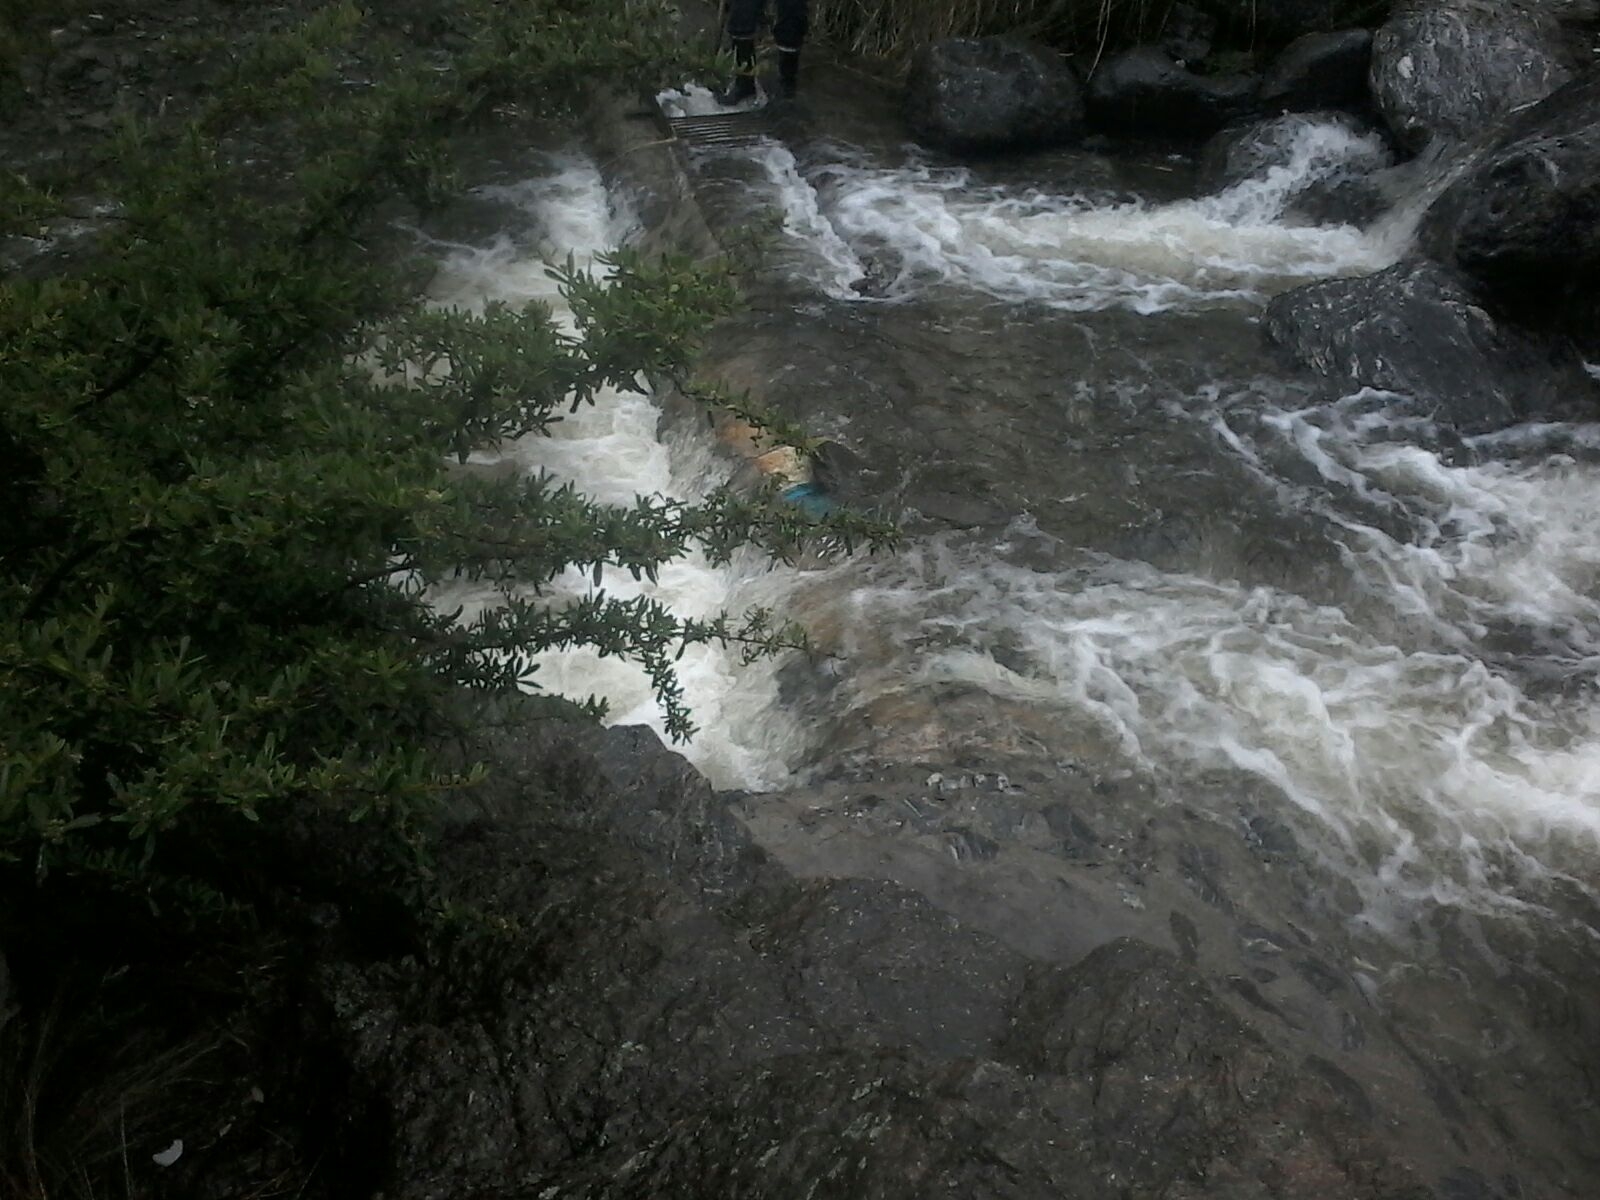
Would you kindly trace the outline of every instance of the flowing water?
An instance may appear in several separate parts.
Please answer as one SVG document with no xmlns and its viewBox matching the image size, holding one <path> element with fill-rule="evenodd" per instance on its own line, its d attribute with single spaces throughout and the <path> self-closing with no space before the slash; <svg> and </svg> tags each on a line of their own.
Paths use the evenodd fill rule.
<svg viewBox="0 0 1600 1200">
<path fill-rule="evenodd" d="M 1184 196 L 1181 169 L 1157 162 L 1130 169 L 1087 154 L 1046 163 L 1053 177 L 940 163 L 896 142 L 776 141 L 706 152 L 698 165 L 749 210 L 779 214 L 784 318 L 835 328 L 935 331 L 914 353 L 960 384 L 921 403 L 978 410 L 988 428 L 1004 427 L 997 468 L 964 486 L 994 510 L 983 519 L 931 522 L 915 488 L 880 488 L 873 498 L 910 519 L 911 541 L 903 556 L 804 571 L 686 561 L 665 572 L 657 593 L 686 615 L 771 602 L 808 625 L 831 658 L 783 673 L 707 649 L 681 664 L 702 734 L 686 751 L 720 786 L 763 789 L 836 768 L 843 749 L 887 753 L 862 732 L 895 723 L 895 702 L 955 686 L 1004 702 L 1097 771 L 1135 773 L 1171 788 L 1215 770 L 1264 783 L 1360 890 L 1366 919 L 1382 928 L 1424 901 L 1484 910 L 1540 906 L 1552 880 L 1589 891 L 1600 845 L 1600 549 L 1591 532 L 1600 503 L 1600 438 L 1593 427 L 1539 425 L 1462 442 L 1387 394 L 1326 395 L 1270 362 L 1253 323 L 1266 298 L 1307 280 L 1380 270 L 1406 252 L 1418 205 L 1402 203 L 1366 230 L 1296 218 L 1293 200 L 1320 182 L 1382 166 L 1382 147 L 1339 126 L 1311 124 L 1278 164 L 1213 196 Z M 441 244 L 440 303 L 559 298 L 544 268 L 572 252 L 582 261 L 630 236 L 631 221 L 591 163 L 571 158 L 550 176 L 495 193 L 525 218 L 525 231 L 475 246 Z M 476 456 L 483 469 L 543 470 L 618 503 L 640 493 L 690 498 L 734 469 L 699 437 L 665 438 L 648 394 L 614 394 L 542 437 Z M 612 720 L 661 724 L 642 673 L 590 654 L 558 654 L 542 663 L 541 686 L 610 700 Z M 872 461 L 875 442 L 895 441 L 844 387 L 807 414 L 820 429 Z M 848 378 L 848 339 L 819 352 Z M 1178 176 L 1141 196 L 1140 179 Z M 915 471 L 880 452 L 887 473 Z M 815 389 L 837 387 L 796 366 Z M 668 98 L 691 112 L 703 96 Z M 935 446 L 946 476 L 955 452 Z M 970 398 L 992 375 L 995 394 Z"/>
<path fill-rule="evenodd" d="M 475 311 L 494 301 L 520 306 L 531 301 L 547 304 L 565 332 L 575 332 L 571 313 L 550 270 L 572 256 L 575 266 L 605 275 L 599 256 L 625 242 L 636 224 L 630 211 L 610 196 L 594 162 L 575 155 L 554 155 L 541 164 L 547 173 L 524 182 L 481 188 L 480 197 L 498 205 L 511 226 L 480 246 L 429 239 L 441 266 L 431 294 L 437 304 Z M 693 501 L 727 474 L 704 443 L 681 441 L 672 449 L 658 436 L 659 413 L 650 392 L 606 389 L 592 406 L 582 407 L 556 424 L 553 437 L 534 435 L 472 455 L 474 469 L 546 474 L 560 482 L 573 482 L 596 501 L 629 507 L 638 495 Z M 775 684 L 770 672 L 742 669 L 738 654 L 713 647 L 694 647 L 676 665 L 695 719 L 707 731 L 690 749 L 697 764 L 719 783 L 772 786 L 787 778 L 781 746 L 774 745 L 763 715 L 775 707 Z M 614 572 L 600 581 L 608 594 L 623 600 L 649 592 L 683 617 L 706 618 L 720 611 L 770 603 L 785 591 L 782 580 L 746 560 L 718 568 L 697 552 L 662 569 L 655 585 Z M 665 719 L 642 668 L 586 649 L 548 653 L 538 662 L 537 686 L 576 699 L 602 698 L 614 723 L 651 725 L 665 736 Z M 434 601 L 444 609 L 461 608 L 465 619 L 501 598 L 493 585 L 439 588 Z M 571 569 L 545 590 L 550 603 L 559 604 L 592 589 L 590 573 Z"/>
</svg>

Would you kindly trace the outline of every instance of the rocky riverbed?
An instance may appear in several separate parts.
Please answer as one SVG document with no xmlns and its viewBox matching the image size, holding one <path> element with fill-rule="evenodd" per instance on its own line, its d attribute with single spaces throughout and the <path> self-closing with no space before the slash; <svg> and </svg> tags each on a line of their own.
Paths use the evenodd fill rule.
<svg viewBox="0 0 1600 1200">
<path fill-rule="evenodd" d="M 834 502 L 894 514 L 911 539 L 900 558 L 795 572 L 785 598 L 823 653 L 781 666 L 767 720 L 785 784 L 712 783 L 647 730 L 533 721 L 515 705 L 472 718 L 495 778 L 447 819 L 434 869 L 469 921 L 431 953 L 374 934 L 389 908 L 311 904 L 301 966 L 270 1027 L 295 1052 L 261 1064 L 266 1120 L 230 1108 L 159 1181 L 165 1194 L 240 1195 L 289 1159 L 315 1160 L 315 1194 L 405 1198 L 746 1196 L 1528 1199 L 1595 1195 L 1600 969 L 1594 837 L 1594 561 L 1526 514 L 1483 509 L 1565 481 L 1582 502 L 1600 465 L 1591 352 L 1564 319 L 1592 300 L 1593 99 L 1567 25 L 1546 57 L 1523 60 L 1517 79 L 1578 80 L 1479 147 L 1414 237 L 1341 212 L 1206 206 L 1200 144 L 1100 142 L 1070 144 L 967 161 L 906 145 L 895 96 L 840 65 L 808 61 L 807 105 L 763 126 L 755 149 L 695 150 L 629 103 L 600 110 L 590 147 L 617 196 L 632 196 L 646 241 L 706 252 L 723 229 L 776 216 L 786 230 L 702 364 L 829 437 L 821 478 Z M 1413 112 L 1377 152 L 1336 130 L 1325 137 L 1390 213 L 1405 141 L 1501 115 L 1390 94 L 1417 22 L 1410 14 L 1368 42 L 1369 98 Z M 1530 178 L 1566 252 L 1494 221 L 1494 190 Z M 480 248 L 518 217 L 479 193 L 428 236 Z M 481 134 L 478 178 L 502 185 L 535 168 L 520 126 Z M 1513 605 L 1473 553 L 1489 545 L 1544 604 Z M 1554 271 L 1571 304 L 1530 320 L 1518 290 Z M 83 89 L 124 32 L 84 26 Z M 707 440 L 701 419 L 663 399 L 666 440 Z M 1105 84 L 1096 103 L 1124 135 L 1127 107 Z M 1261 86 L 1207 83 L 1230 104 Z M 1245 180 L 1283 168 L 1270 147 Z M 1163 66 L 1169 97 L 1197 85 Z M 54 121 L 93 127 L 63 101 Z"/>
</svg>

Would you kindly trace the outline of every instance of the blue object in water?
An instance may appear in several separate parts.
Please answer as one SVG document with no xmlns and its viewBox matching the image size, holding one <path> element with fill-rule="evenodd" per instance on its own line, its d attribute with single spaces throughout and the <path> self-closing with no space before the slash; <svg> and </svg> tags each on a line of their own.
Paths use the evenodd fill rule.
<svg viewBox="0 0 1600 1200">
<path fill-rule="evenodd" d="M 801 483 L 792 485 L 781 490 L 779 496 L 783 501 L 796 505 L 807 517 L 818 518 L 825 517 L 836 508 L 835 503 L 811 483 Z"/>
</svg>

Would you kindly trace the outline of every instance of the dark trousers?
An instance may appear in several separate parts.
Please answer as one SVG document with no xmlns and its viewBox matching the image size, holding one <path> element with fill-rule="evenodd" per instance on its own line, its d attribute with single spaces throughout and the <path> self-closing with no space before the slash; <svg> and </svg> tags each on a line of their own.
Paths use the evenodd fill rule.
<svg viewBox="0 0 1600 1200">
<path fill-rule="evenodd" d="M 776 15 L 773 30 L 774 39 L 779 48 L 795 50 L 802 46 L 807 29 L 807 0 L 775 0 Z M 730 38 L 753 39 L 758 31 L 765 0 L 730 0 L 727 27 Z"/>
</svg>

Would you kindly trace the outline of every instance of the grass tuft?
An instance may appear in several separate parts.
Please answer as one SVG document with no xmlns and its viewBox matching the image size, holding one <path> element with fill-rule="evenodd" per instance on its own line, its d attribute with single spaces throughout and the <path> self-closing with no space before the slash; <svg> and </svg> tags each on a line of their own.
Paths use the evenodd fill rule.
<svg viewBox="0 0 1600 1200">
<path fill-rule="evenodd" d="M 1006 35 L 1045 41 L 1068 51 L 1093 51 L 1109 42 L 1122 43 L 1156 35 L 1176 0 L 815 0 L 812 13 L 813 27 L 838 48 L 863 57 L 900 63 L 920 45 L 943 38 Z"/>
</svg>

